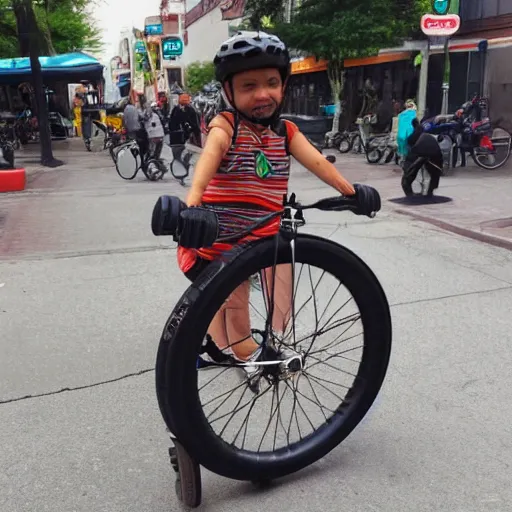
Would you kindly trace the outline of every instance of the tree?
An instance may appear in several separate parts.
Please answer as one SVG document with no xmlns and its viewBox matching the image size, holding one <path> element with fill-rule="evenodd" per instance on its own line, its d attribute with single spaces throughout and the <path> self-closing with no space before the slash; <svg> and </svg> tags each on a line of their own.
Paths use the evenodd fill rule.
<svg viewBox="0 0 512 512">
<path fill-rule="evenodd" d="M 37 119 L 39 128 L 41 153 L 41 164 L 50 167 L 56 167 L 63 164 L 54 158 L 51 143 L 51 136 L 48 117 L 48 108 L 45 95 L 44 88 L 41 65 L 39 61 L 39 57 L 46 49 L 45 53 L 50 54 L 53 50 L 51 43 L 47 35 L 39 28 L 33 6 L 30 0 L 13 0 L 13 10 L 16 21 L 20 49 L 24 52 L 29 53 Z"/>
<path fill-rule="evenodd" d="M 0 57 L 30 56 L 35 105 L 40 135 L 41 163 L 46 166 L 55 167 L 63 163 L 53 157 L 47 105 L 39 56 L 54 55 L 57 51 L 63 53 L 86 47 L 97 50 L 101 45 L 99 34 L 87 13 L 88 0 L 0 0 L 0 34 Z"/>
<path fill-rule="evenodd" d="M 45 3 L 41 0 L 33 0 L 32 6 L 37 22 L 38 27 L 44 39 L 43 43 L 51 52 L 47 54 L 70 52 L 79 49 L 83 49 L 92 51 L 101 49 L 101 35 L 92 20 L 89 11 L 91 0 L 78 0 L 74 2 L 70 0 L 49 0 Z M 21 48 L 13 7 L 15 0 L 0 0 L 0 58 L 9 58 L 21 56 L 28 56 L 27 48 Z"/>
<path fill-rule="evenodd" d="M 246 0 L 245 8 L 246 18 L 243 23 L 243 28 L 252 29 L 272 29 L 275 22 L 284 22 L 285 4 L 285 0 Z"/>
<path fill-rule="evenodd" d="M 185 74 L 185 84 L 188 90 L 193 94 L 198 92 L 207 84 L 215 79 L 215 69 L 212 62 L 192 62 L 187 68 Z"/>
<path fill-rule="evenodd" d="M 340 107 L 344 83 L 344 60 L 348 58 L 363 57 L 375 55 L 383 48 L 399 45 L 417 26 L 424 11 L 425 0 L 305 0 L 294 10 L 292 23 L 284 23 L 278 19 L 275 25 L 275 32 L 292 48 L 328 61 L 328 74 L 336 110 L 332 131 L 338 131 Z M 250 0 L 253 5 L 263 5 L 271 0 Z"/>
</svg>

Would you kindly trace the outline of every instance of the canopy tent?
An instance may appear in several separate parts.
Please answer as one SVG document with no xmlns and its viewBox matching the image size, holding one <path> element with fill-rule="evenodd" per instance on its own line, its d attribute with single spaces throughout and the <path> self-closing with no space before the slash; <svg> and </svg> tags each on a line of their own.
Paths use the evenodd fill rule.
<svg viewBox="0 0 512 512">
<path fill-rule="evenodd" d="M 82 52 L 75 52 L 48 57 L 38 57 L 41 65 L 44 80 L 64 80 L 69 83 L 78 82 L 82 80 L 101 81 L 103 77 L 103 65 L 96 59 Z M 21 58 L 5 59 L 0 59 L 0 85 L 4 85 L 8 84 L 15 85 L 28 80 L 31 74 L 30 58 L 26 57 Z"/>
</svg>

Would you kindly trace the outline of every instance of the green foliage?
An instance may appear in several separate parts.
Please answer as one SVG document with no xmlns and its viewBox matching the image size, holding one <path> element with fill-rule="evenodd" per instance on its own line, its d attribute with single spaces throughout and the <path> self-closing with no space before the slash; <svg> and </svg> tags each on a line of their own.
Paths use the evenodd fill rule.
<svg viewBox="0 0 512 512">
<path fill-rule="evenodd" d="M 285 4 L 284 0 L 246 0 L 245 8 L 246 18 L 244 21 L 244 29 L 271 29 L 274 23 L 284 21 Z"/>
<path fill-rule="evenodd" d="M 185 87 L 193 94 L 200 91 L 203 87 L 215 78 L 215 70 L 212 62 L 192 62 L 187 68 L 185 74 Z"/>
<path fill-rule="evenodd" d="M 424 0 L 367 0 L 363 2 L 359 0 L 306 0 L 297 8 L 291 24 L 278 23 L 275 30 L 291 47 L 330 61 L 339 63 L 348 58 L 376 55 L 380 49 L 400 44 L 418 25 L 422 12 Z"/>
<path fill-rule="evenodd" d="M 97 50 L 101 48 L 101 37 L 89 13 L 92 0 L 79 0 L 75 1 L 67 0 L 32 0 L 31 4 L 36 17 L 40 34 L 41 45 L 40 46 L 41 54 L 64 53 L 78 49 Z M 27 56 L 27 49 L 20 43 L 16 21 L 14 14 L 14 7 L 18 6 L 26 0 L 0 0 L 0 58 Z"/>
</svg>

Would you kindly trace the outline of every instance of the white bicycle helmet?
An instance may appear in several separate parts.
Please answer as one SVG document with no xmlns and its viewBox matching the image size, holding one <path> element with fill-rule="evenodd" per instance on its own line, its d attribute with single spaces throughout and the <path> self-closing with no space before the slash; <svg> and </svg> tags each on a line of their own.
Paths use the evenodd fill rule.
<svg viewBox="0 0 512 512">
<path fill-rule="evenodd" d="M 215 57 L 214 62 L 216 75 L 216 79 L 223 84 L 227 81 L 235 74 L 246 71 L 267 68 L 277 68 L 280 72 L 284 83 L 290 74 L 290 56 L 285 44 L 276 36 L 261 32 L 247 33 L 239 32 L 222 44 Z"/>
</svg>

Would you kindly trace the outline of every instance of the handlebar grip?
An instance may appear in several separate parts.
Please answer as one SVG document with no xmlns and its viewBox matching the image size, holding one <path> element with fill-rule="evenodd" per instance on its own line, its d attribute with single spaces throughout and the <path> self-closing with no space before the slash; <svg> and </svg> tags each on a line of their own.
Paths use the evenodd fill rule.
<svg viewBox="0 0 512 512">
<path fill-rule="evenodd" d="M 151 225 L 153 234 L 156 236 L 172 236 L 176 238 L 178 233 L 180 220 L 180 213 L 186 209 L 186 204 L 177 197 L 171 196 L 161 196 L 157 201 L 153 210 L 152 221 Z"/>
<path fill-rule="evenodd" d="M 343 211 L 348 210 L 353 208 L 357 205 L 355 196 L 345 197 L 347 196 L 336 196 L 338 197 L 327 198 L 319 201 L 311 207 L 323 211 Z"/>
</svg>

